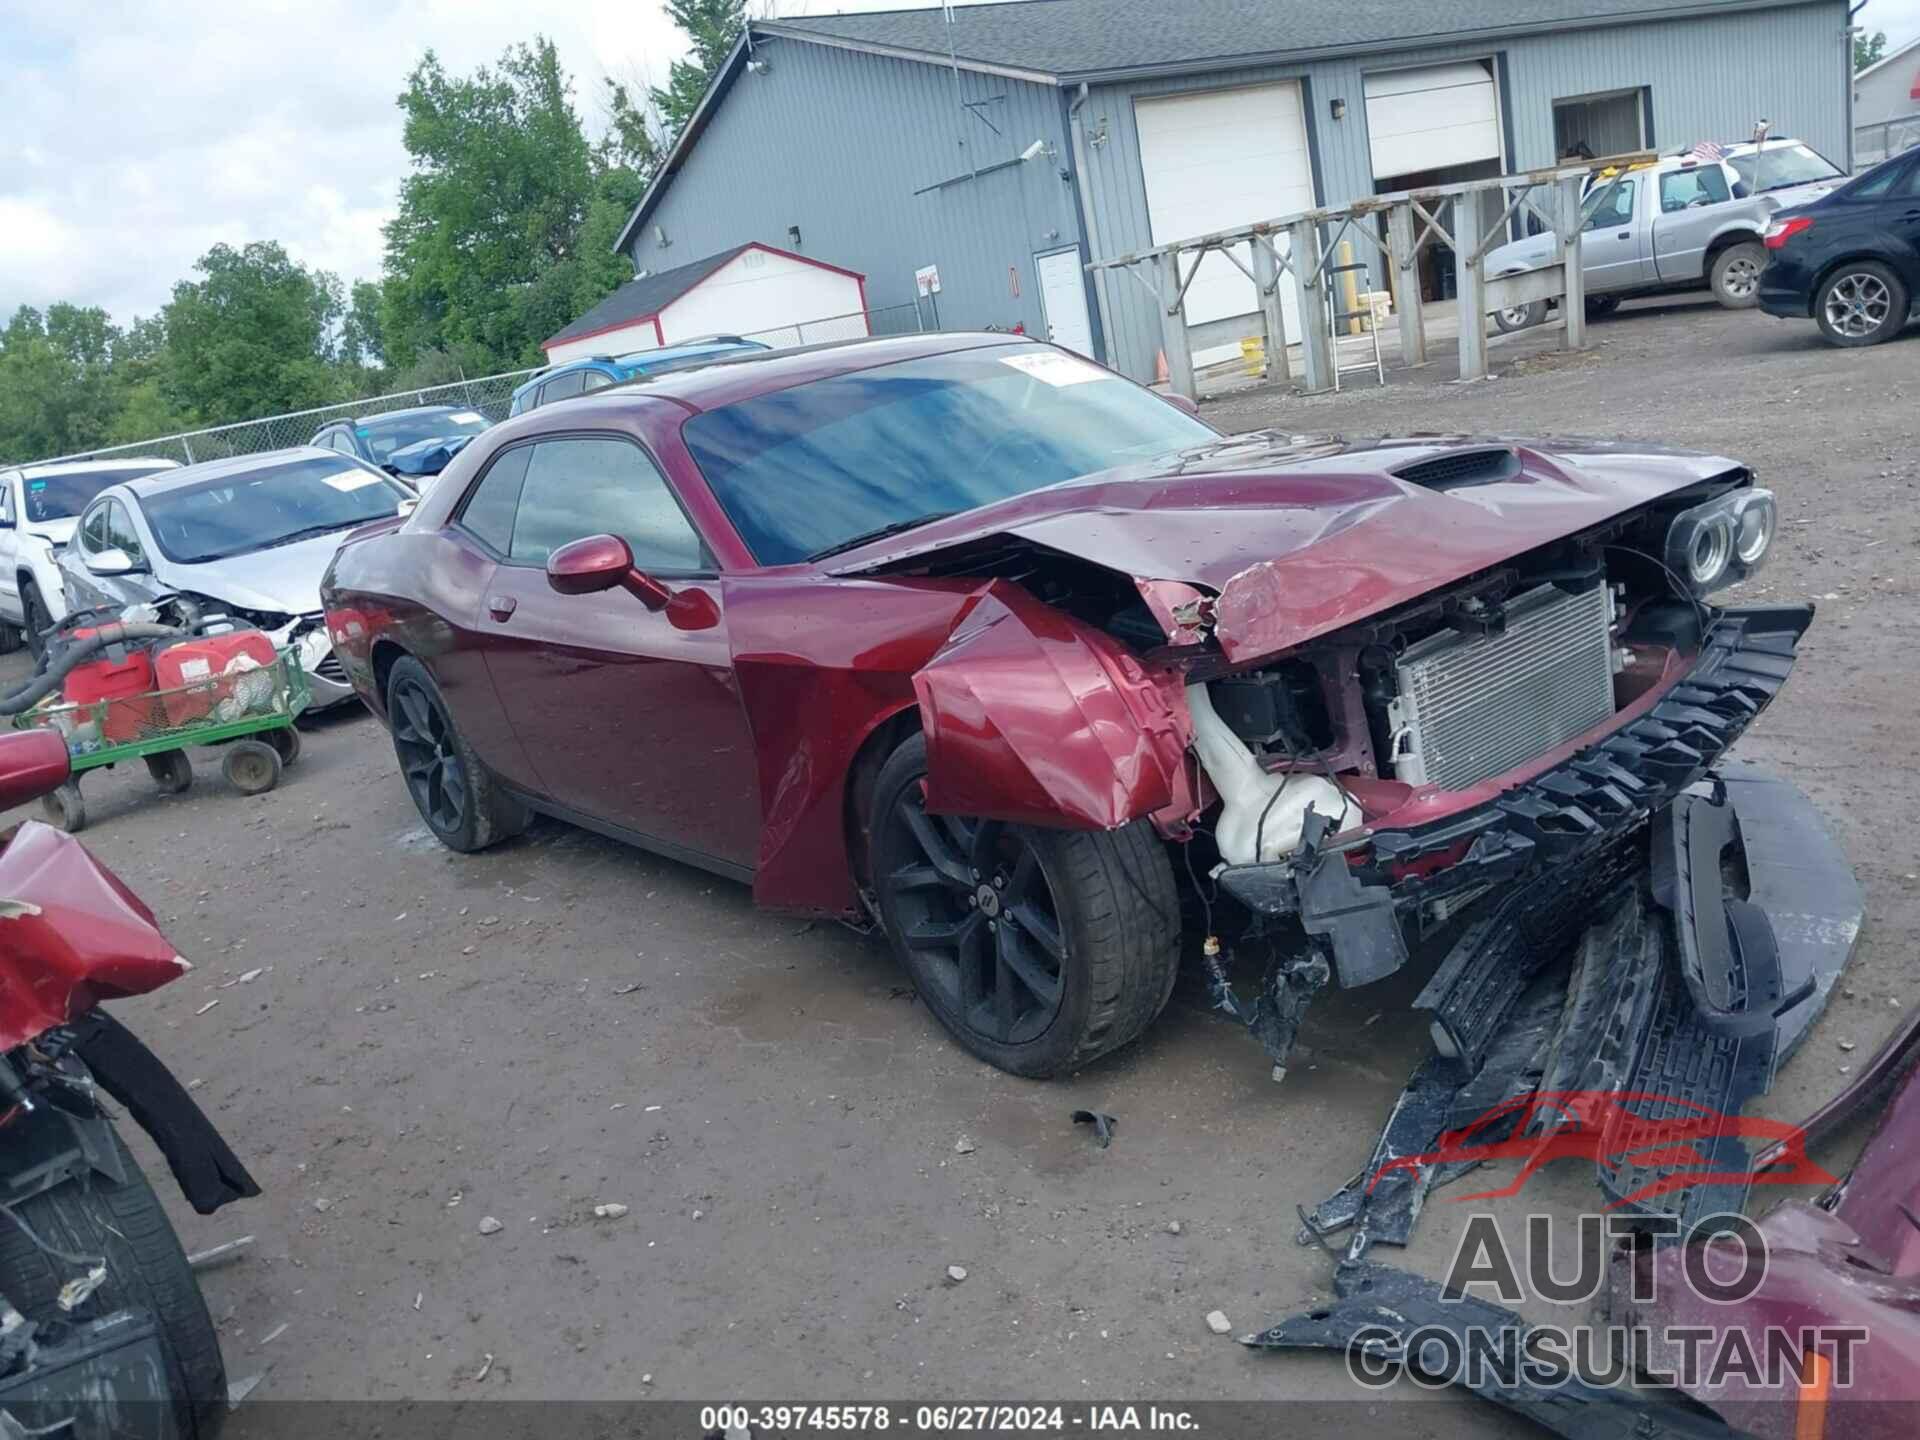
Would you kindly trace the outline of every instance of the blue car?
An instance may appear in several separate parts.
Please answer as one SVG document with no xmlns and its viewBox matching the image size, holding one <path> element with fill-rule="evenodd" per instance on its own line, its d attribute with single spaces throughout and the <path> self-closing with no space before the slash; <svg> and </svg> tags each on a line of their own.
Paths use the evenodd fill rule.
<svg viewBox="0 0 1920 1440">
<path fill-rule="evenodd" d="M 416 407 L 333 421 L 323 426 L 308 443 L 317 448 L 337 450 L 397 475 L 417 478 L 437 475 L 471 438 L 484 432 L 491 423 L 482 413 L 468 407 L 440 405 Z"/>
<path fill-rule="evenodd" d="M 513 391 L 509 415 L 516 415 L 554 401 L 569 398 L 627 380 L 703 364 L 713 360 L 770 349 L 766 345 L 735 336 L 721 335 L 664 347 L 614 356 L 595 356 L 562 363 L 543 371 Z"/>
<path fill-rule="evenodd" d="M 1759 308 L 1774 316 L 1814 321 L 1827 342 L 1847 348 L 1890 341 L 1906 327 L 1920 293 L 1920 149 L 1885 162 L 1815 202 L 1777 213 L 1762 239 L 1770 258 L 1759 279 Z"/>
</svg>

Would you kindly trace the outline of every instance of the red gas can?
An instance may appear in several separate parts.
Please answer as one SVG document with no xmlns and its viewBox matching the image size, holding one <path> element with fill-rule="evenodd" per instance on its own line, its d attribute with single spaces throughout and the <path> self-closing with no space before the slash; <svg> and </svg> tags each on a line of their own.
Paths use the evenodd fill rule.
<svg viewBox="0 0 1920 1440">
<path fill-rule="evenodd" d="M 107 701 L 101 721 L 101 736 L 108 743 L 122 743 L 136 739 L 155 722 L 151 696 L 156 687 L 154 662 L 148 650 L 128 648 L 122 659 L 114 660 L 110 651 L 73 669 L 62 682 L 62 698 L 71 703 L 89 705 Z M 92 628 L 80 628 L 71 633 L 76 641 L 96 633 Z"/>
<path fill-rule="evenodd" d="M 212 713 L 219 701 L 232 691 L 230 668 L 244 656 L 262 668 L 272 665 L 278 656 L 270 639 L 259 630 L 243 630 L 203 636 L 169 645 L 158 652 L 154 662 L 154 676 L 168 724 L 176 726 L 203 719 Z"/>
</svg>

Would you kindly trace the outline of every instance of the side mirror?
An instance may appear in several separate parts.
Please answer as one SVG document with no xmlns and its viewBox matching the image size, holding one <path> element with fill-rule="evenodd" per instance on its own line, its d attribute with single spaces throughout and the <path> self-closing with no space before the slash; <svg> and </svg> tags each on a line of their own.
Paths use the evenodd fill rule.
<svg viewBox="0 0 1920 1440">
<path fill-rule="evenodd" d="M 1166 402 L 1178 409 L 1197 418 L 1199 414 L 1199 408 L 1196 402 L 1183 395 L 1171 392 L 1167 392 L 1161 396 Z"/>
<path fill-rule="evenodd" d="M 134 573 L 142 569 L 122 548 L 111 548 L 82 556 L 87 570 L 94 574 L 104 576 L 119 576 Z"/>
<path fill-rule="evenodd" d="M 604 534 L 579 539 L 552 551 L 545 566 L 550 586 L 559 594 L 576 595 L 599 593 L 617 587 L 626 589 L 650 610 L 662 611 L 673 597 L 673 591 L 634 567 L 630 546 L 620 537 Z"/>
</svg>

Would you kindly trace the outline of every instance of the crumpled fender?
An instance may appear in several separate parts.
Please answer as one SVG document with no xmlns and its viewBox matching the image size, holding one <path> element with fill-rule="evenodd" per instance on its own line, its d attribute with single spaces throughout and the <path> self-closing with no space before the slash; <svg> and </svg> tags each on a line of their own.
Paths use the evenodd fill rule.
<svg viewBox="0 0 1920 1440">
<path fill-rule="evenodd" d="M 943 645 L 912 677 L 928 751 L 927 809 L 1053 827 L 1109 830 L 1150 814 L 1169 832 L 1182 828 L 1197 807 L 1187 753 L 1192 731 L 1176 672 L 1151 673 L 1113 638 L 1049 607 L 1014 585 L 996 582 L 983 592 Z"/>
<path fill-rule="evenodd" d="M 22 822 L 0 852 L 0 1052 L 77 1018 L 98 1000 L 146 993 L 179 977 L 190 967 L 157 929 L 150 909 L 77 841 L 45 824 Z"/>
</svg>

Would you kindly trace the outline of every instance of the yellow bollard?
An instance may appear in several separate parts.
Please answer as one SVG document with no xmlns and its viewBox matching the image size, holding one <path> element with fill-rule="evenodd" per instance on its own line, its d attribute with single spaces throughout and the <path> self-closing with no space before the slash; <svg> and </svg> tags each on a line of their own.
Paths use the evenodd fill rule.
<svg viewBox="0 0 1920 1440">
<path fill-rule="evenodd" d="M 1339 273 L 1341 300 L 1340 309 L 1351 314 L 1359 309 L 1357 279 L 1358 271 L 1344 270 Z M 1344 266 L 1353 264 L 1354 254 L 1351 241 L 1342 240 L 1337 247 L 1337 264 Z M 1347 334 L 1358 335 L 1364 332 L 1360 317 L 1356 316 L 1346 321 Z"/>
<path fill-rule="evenodd" d="M 1265 366 L 1264 340 L 1260 337 L 1246 337 L 1239 342 L 1246 374 L 1257 377 L 1264 374 Z"/>
</svg>

